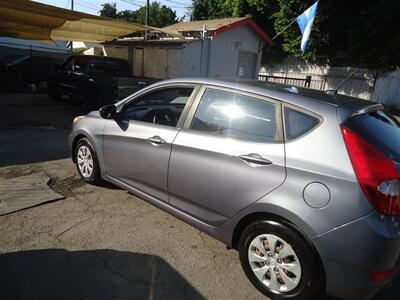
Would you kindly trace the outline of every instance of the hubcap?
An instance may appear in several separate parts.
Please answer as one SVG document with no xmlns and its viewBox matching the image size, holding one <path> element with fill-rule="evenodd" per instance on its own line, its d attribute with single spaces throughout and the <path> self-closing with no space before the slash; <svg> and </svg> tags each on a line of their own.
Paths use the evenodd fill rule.
<svg viewBox="0 0 400 300">
<path fill-rule="evenodd" d="M 80 146 L 77 152 L 77 162 L 79 170 L 81 174 L 84 178 L 88 178 L 92 175 L 93 171 L 93 158 L 90 149 L 86 146 Z"/>
<path fill-rule="evenodd" d="M 268 288 L 274 292 L 288 292 L 296 288 L 300 282 L 301 274 L 301 266 L 298 258 L 291 245 L 282 239 L 272 234 L 265 234 L 255 237 L 250 244 L 248 251 L 248 257 L 251 268 L 256 277 Z"/>
</svg>

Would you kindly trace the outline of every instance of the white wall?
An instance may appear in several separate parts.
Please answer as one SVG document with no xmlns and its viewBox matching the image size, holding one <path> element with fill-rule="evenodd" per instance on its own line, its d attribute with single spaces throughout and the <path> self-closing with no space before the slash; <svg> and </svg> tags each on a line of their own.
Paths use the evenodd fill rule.
<svg viewBox="0 0 400 300">
<path fill-rule="evenodd" d="M 341 68 L 324 66 L 313 64 L 308 64 L 301 60 L 294 58 L 288 58 L 278 63 L 273 63 L 267 66 L 263 66 L 260 71 L 260 74 L 293 78 L 304 78 L 309 75 L 312 76 L 312 79 L 310 88 L 314 89 L 323 90 L 335 89 L 341 82 L 355 70 L 356 71 L 352 77 L 343 86 L 339 92 L 340 93 L 364 99 L 371 100 L 376 72 L 371 70 L 360 68 Z M 287 80 L 288 84 L 296 85 L 299 82 Z"/>
<path fill-rule="evenodd" d="M 140 76 L 164 79 L 183 77 L 200 77 L 206 75 L 208 40 L 203 41 L 199 40 L 188 43 L 176 44 L 133 44 L 126 46 L 104 45 L 104 51 L 106 56 L 116 57 L 126 59 L 132 64 L 133 69 L 140 72 L 134 72 L 136 76 Z M 137 48 L 143 49 L 144 57 L 137 58 L 135 55 Z M 131 51 L 132 57 L 128 56 Z"/>
<path fill-rule="evenodd" d="M 378 72 L 374 70 L 359 68 L 338 68 L 305 63 L 304 61 L 294 58 L 288 58 L 278 63 L 273 63 L 260 69 L 260 75 L 276 76 L 298 78 L 304 78 L 308 75 L 312 76 L 312 79 L 310 88 L 321 90 L 335 89 L 352 71 L 356 71 L 352 77 L 342 88 L 339 93 L 369 100 L 375 101 L 400 110 L 400 69 L 393 72 L 386 73 Z M 295 85 L 301 83 L 296 81 L 286 80 L 287 83 Z M 277 79 L 274 81 L 283 83 L 284 80 Z"/>
<path fill-rule="evenodd" d="M 380 74 L 379 75 L 376 81 L 375 86 L 374 92 L 372 98 L 373 100 L 391 107 L 398 109 L 400 109 L 400 69 L 393 72 Z"/>
<path fill-rule="evenodd" d="M 236 77 L 239 57 L 239 51 L 249 52 L 257 55 L 257 64 L 254 76 L 255 79 L 260 67 L 261 53 L 259 50 L 261 48 L 260 41 L 260 36 L 247 26 L 241 26 L 213 37 L 211 44 L 208 77 Z"/>
<path fill-rule="evenodd" d="M 231 78 L 236 77 L 238 68 L 239 54 L 240 51 L 251 53 L 256 55 L 256 60 L 253 78 L 256 78 L 260 67 L 261 55 L 261 44 L 259 35 L 247 26 L 241 26 L 213 37 L 213 39 L 197 40 L 184 43 L 168 42 L 156 42 L 132 43 L 128 46 L 124 45 L 115 45 L 105 44 L 104 49 L 105 55 L 115 57 L 126 59 L 130 62 L 134 70 L 142 70 L 141 66 L 138 68 L 133 65 L 143 63 L 143 72 L 142 76 L 163 79 L 182 77 L 226 77 Z M 144 48 L 144 57 L 136 60 L 134 56 L 137 48 Z"/>
</svg>

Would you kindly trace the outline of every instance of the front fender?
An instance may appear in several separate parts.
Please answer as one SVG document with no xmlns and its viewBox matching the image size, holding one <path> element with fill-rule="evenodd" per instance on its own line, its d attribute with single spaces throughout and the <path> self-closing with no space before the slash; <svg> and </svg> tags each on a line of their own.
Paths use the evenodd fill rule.
<svg viewBox="0 0 400 300">
<path fill-rule="evenodd" d="M 88 115 L 80 120 L 78 124 L 74 125 L 70 135 L 69 136 L 69 142 L 71 154 L 72 159 L 74 160 L 74 148 L 77 142 L 81 138 L 86 138 L 90 142 L 94 149 L 96 153 L 98 160 L 102 177 L 105 171 L 104 157 L 103 152 L 103 132 L 106 120 L 104 120 L 96 116 L 92 116 Z"/>
</svg>

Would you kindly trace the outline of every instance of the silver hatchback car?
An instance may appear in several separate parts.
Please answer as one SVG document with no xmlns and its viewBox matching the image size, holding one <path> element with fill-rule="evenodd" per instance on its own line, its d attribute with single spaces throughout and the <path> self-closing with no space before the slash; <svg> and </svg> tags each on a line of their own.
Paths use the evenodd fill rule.
<svg viewBox="0 0 400 300">
<path fill-rule="evenodd" d="M 89 183 L 97 183 L 104 179 L 119 186 L 192 225 L 238 251 L 243 269 L 249 279 L 260 292 L 273 299 L 310 299 L 324 293 L 346 299 L 367 299 L 392 278 L 400 253 L 400 185 L 399 181 L 400 159 L 400 125 L 381 105 L 359 99 L 288 86 L 270 85 L 256 81 L 244 82 L 189 78 L 163 81 L 148 87 L 117 103 L 75 119 L 69 139 L 73 159 L 82 178 Z"/>
</svg>

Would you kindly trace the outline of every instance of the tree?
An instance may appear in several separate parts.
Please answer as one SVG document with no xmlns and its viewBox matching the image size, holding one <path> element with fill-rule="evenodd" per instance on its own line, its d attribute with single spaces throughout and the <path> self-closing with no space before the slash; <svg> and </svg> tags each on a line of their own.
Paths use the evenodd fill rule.
<svg viewBox="0 0 400 300">
<path fill-rule="evenodd" d="M 117 19 L 117 12 L 116 3 L 104 3 L 106 4 L 102 4 L 102 9 L 98 12 L 100 12 L 100 16 Z"/>
<path fill-rule="evenodd" d="M 146 6 L 141 7 L 137 10 L 129 10 L 117 11 L 116 3 L 106 3 L 101 5 L 104 6 L 100 12 L 101 16 L 123 20 L 130 22 L 136 23 L 145 24 L 146 20 Z M 164 27 L 173 24 L 177 22 L 176 12 L 170 8 L 157 2 L 151 2 L 149 8 L 150 12 L 149 17 L 149 26 L 160 27 Z"/>
<path fill-rule="evenodd" d="M 225 3 L 226 1 L 222 0 L 192 0 L 191 14 L 194 21 L 200 20 L 215 19 L 219 18 L 230 17 L 232 14 L 224 9 L 226 8 Z"/>
<path fill-rule="evenodd" d="M 353 1 L 337 0 L 320 1 L 313 29 L 308 47 L 303 57 L 311 61 L 333 65 L 377 68 L 385 70 L 394 68 L 400 65 L 400 58 L 398 54 L 400 47 L 400 34 L 399 30 L 393 30 L 396 26 L 400 8 L 397 0 L 383 0 L 379 1 L 369 0 L 357 0 Z M 278 32 L 294 18 L 314 3 L 314 0 L 280 0 L 280 9 L 275 16 L 275 27 Z M 297 25 L 285 31 L 282 35 L 282 46 L 284 51 L 289 54 L 300 55 L 299 45 L 301 37 Z"/>
<path fill-rule="evenodd" d="M 319 2 L 319 6 L 308 46 L 304 54 L 300 53 L 301 34 L 296 21 L 274 40 L 274 46 L 266 50 L 264 58 L 278 58 L 286 55 L 295 55 L 309 61 L 337 66 L 352 66 L 374 68 L 388 70 L 400 65 L 400 32 L 397 28 L 397 19 L 400 14 L 399 0 L 355 0 L 351 1 L 341 0 L 324 0 Z M 251 16 L 256 23 L 272 37 L 283 29 L 299 15 L 315 2 L 314 0 L 198 0 L 192 0 L 192 15 L 195 20 L 211 19 L 224 17 Z"/>
<path fill-rule="evenodd" d="M 117 19 L 123 20 L 128 22 L 137 23 L 138 15 L 137 10 L 133 11 L 134 10 L 122 10 L 124 11 L 119 11 L 116 16 Z"/>
<path fill-rule="evenodd" d="M 162 5 L 158 2 L 151 2 L 149 9 L 149 26 L 160 27 L 164 27 L 173 24 L 177 22 L 176 12 L 170 8 L 164 5 Z M 138 23 L 145 24 L 146 16 L 146 5 L 136 10 L 137 14 L 136 22 Z"/>
</svg>

